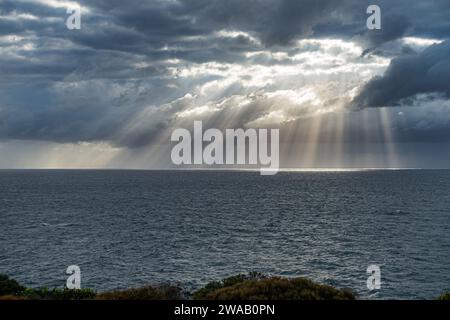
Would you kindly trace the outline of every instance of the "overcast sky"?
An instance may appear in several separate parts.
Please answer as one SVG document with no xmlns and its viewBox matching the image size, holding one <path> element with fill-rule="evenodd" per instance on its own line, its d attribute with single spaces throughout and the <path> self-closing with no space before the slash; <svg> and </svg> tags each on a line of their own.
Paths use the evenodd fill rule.
<svg viewBox="0 0 450 320">
<path fill-rule="evenodd" d="M 170 134 L 176 128 L 183 127 L 192 130 L 193 120 L 203 120 L 205 128 L 280 128 L 281 166 L 287 167 L 450 167 L 450 1 L 370 0 L 118 0 L 60 1 L 56 0 L 0 0 L 0 168 L 161 168 L 170 166 Z M 371 3 L 381 6 L 382 30 L 367 30 L 367 8 Z M 67 8 L 81 6 L 81 30 L 67 30 Z"/>
</svg>

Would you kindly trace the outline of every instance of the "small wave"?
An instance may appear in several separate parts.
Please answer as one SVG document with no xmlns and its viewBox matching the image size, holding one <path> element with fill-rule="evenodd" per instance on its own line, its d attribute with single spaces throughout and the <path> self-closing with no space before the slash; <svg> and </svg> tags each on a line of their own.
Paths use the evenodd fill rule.
<svg viewBox="0 0 450 320">
<path fill-rule="evenodd" d="M 66 227 L 72 225 L 71 223 L 63 223 L 53 224 L 42 222 L 44 223 L 41 223 L 42 226 L 49 227 Z"/>
<path fill-rule="evenodd" d="M 412 213 L 404 210 L 393 210 L 395 211 L 390 211 L 383 213 L 386 215 L 407 215 Z"/>
</svg>

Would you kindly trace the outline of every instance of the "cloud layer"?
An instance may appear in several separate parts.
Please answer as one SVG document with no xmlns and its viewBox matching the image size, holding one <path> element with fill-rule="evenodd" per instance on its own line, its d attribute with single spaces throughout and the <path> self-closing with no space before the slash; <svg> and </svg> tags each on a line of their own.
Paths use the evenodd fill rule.
<svg viewBox="0 0 450 320">
<path fill-rule="evenodd" d="M 423 140 L 432 141 L 447 133 L 446 123 L 429 117 L 442 118 L 450 93 L 449 74 L 450 3 L 446 0 L 436 0 L 418 4 L 410 1 L 375 1 L 382 9 L 382 30 L 366 30 L 368 0 L 164 0 L 142 1 L 96 0 L 84 1 L 32 0 L 2 0 L 0 7 L 0 141 L 36 141 L 61 144 L 92 144 L 122 149 L 125 154 L 131 152 L 140 153 L 166 143 L 171 131 L 180 126 L 189 127 L 193 120 L 203 120 L 208 127 L 281 127 L 290 128 L 282 139 L 295 143 L 318 139 L 325 143 L 333 142 L 330 137 L 340 136 L 345 140 L 360 144 L 380 141 L 380 129 L 360 127 L 353 119 L 359 119 L 359 115 L 348 115 L 348 128 L 341 130 L 337 124 L 326 127 L 320 117 L 347 118 L 348 111 L 368 107 L 409 106 L 440 110 L 426 115 L 421 111 L 414 111 L 400 121 L 392 120 L 390 138 L 400 141 Z M 65 28 L 66 8 L 79 4 L 82 9 L 82 30 L 71 30 Z M 320 134 L 313 138 L 314 123 L 318 123 Z M 369 112 L 374 121 L 378 121 L 376 115 Z M 420 124 L 425 116 L 427 125 Z"/>
<path fill-rule="evenodd" d="M 376 77 L 367 84 L 354 102 L 356 106 L 363 107 L 379 107 L 406 104 L 410 105 L 414 103 L 414 99 L 420 94 L 427 94 L 431 100 L 440 95 L 450 99 L 450 39 L 441 43 L 432 45 L 422 52 L 418 53 L 413 52 L 404 54 L 397 58 L 393 59 L 383 76 Z"/>
</svg>

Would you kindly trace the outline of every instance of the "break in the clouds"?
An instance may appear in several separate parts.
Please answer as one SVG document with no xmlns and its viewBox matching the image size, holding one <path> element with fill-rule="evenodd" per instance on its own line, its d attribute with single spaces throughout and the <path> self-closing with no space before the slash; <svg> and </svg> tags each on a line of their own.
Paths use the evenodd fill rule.
<svg viewBox="0 0 450 320">
<path fill-rule="evenodd" d="M 78 1 L 37 0 L 0 0 L 0 155 L 0 166 L 79 167 L 158 167 L 167 165 L 170 133 L 179 126 L 190 128 L 194 120 L 202 120 L 206 126 L 221 128 L 275 127 L 281 129 L 281 163 L 285 166 L 402 166 L 403 160 L 408 159 L 407 166 L 434 166 L 422 154 L 424 144 L 447 143 L 450 132 L 449 107 L 450 1 L 438 0 L 416 3 L 410 1 L 322 0 L 163 0 L 137 1 L 102 0 Z M 380 5 L 382 12 L 382 30 L 367 30 L 367 8 L 371 4 Z M 65 23 L 67 7 L 80 6 L 82 11 L 82 30 L 68 30 Z M 449 159 L 447 154 L 442 154 L 442 163 Z M 439 154 L 441 147 L 428 149 Z"/>
</svg>

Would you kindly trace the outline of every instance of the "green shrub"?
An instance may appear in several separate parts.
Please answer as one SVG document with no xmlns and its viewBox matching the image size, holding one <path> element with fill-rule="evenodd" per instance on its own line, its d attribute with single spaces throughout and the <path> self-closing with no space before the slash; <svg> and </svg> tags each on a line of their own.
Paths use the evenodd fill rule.
<svg viewBox="0 0 450 320">
<path fill-rule="evenodd" d="M 255 278 L 247 277 L 239 276 L 228 278 L 221 282 L 213 282 L 193 294 L 193 298 L 197 300 L 353 300 L 357 297 L 351 292 L 346 290 L 339 290 L 327 285 L 317 284 L 309 280 L 301 278 L 289 279 L 274 277 L 269 278 L 263 277 Z M 234 280 L 228 281 L 230 279 Z"/>
<path fill-rule="evenodd" d="M 29 298 L 25 296 L 15 295 L 2 295 L 4 296 L 0 296 L 0 300 L 3 301 L 13 301 L 26 300 L 30 300 Z"/>
<path fill-rule="evenodd" d="M 445 292 L 436 299 L 438 300 L 450 300 L 450 292 L 448 291 Z"/>
<path fill-rule="evenodd" d="M 96 297 L 96 292 L 90 289 L 68 289 L 66 288 L 62 289 L 58 288 L 50 289 L 43 287 L 41 288 L 28 288 L 23 291 L 22 296 L 35 300 L 83 300 L 92 299 Z"/>
<path fill-rule="evenodd" d="M 278 277 L 267 277 L 260 273 L 251 273 L 247 275 L 240 274 L 218 281 L 210 282 L 204 287 L 195 292 L 191 297 L 195 300 L 351 300 L 355 299 L 355 295 L 349 291 L 336 289 L 330 286 L 318 284 L 306 279 L 300 278 L 289 279 Z M 39 288 L 24 288 L 18 282 L 0 274 L 0 299 L 5 300 L 30 299 L 35 300 L 85 300 L 89 299 L 108 300 L 183 300 L 188 296 L 179 286 L 164 285 L 156 287 L 152 286 L 112 291 L 96 294 L 96 292 L 90 289 L 71 290 L 66 288 L 62 289 L 57 288 L 51 289 L 45 287 Z M 441 300 L 450 300 L 450 293 L 446 292 L 437 299 Z"/>
<path fill-rule="evenodd" d="M 5 275 L 0 275 L 0 296 L 10 295 L 19 295 L 25 288 L 19 284 L 16 280 L 12 279 Z"/>
<path fill-rule="evenodd" d="M 135 288 L 124 290 L 119 290 L 101 293 L 96 296 L 96 299 L 103 300 L 181 300 L 185 298 L 182 291 L 180 287 L 174 286 L 164 285 L 157 287 L 147 286 L 139 288 Z"/>
<path fill-rule="evenodd" d="M 258 280 L 266 278 L 263 274 L 256 272 L 252 272 L 247 275 L 243 274 L 240 274 L 226 278 L 220 281 L 214 281 L 210 282 L 204 287 L 193 293 L 193 300 L 200 300 L 204 299 L 209 294 L 218 290 L 226 287 L 230 287 L 236 284 L 249 280 Z"/>
</svg>

